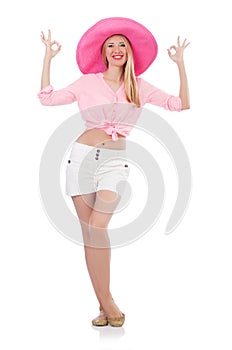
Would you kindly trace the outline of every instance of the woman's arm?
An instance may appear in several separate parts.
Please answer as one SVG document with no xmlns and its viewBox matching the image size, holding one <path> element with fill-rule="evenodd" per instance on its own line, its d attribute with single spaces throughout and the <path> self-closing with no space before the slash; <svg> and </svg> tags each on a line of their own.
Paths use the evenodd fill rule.
<svg viewBox="0 0 232 350">
<path fill-rule="evenodd" d="M 59 90 L 54 91 L 53 86 L 50 85 L 50 72 L 51 62 L 52 58 L 56 56 L 61 49 L 61 45 L 55 40 L 51 41 L 51 32 L 52 31 L 48 30 L 48 38 L 47 40 L 43 32 L 41 32 L 41 41 L 45 44 L 46 48 L 43 64 L 42 74 L 41 79 L 41 89 L 37 96 L 39 97 L 42 105 L 51 106 L 55 106 L 73 103 L 73 102 L 77 101 L 78 89 L 78 82 L 76 81 L 66 87 Z M 57 48 L 52 48 L 54 44 Z"/>
<path fill-rule="evenodd" d="M 183 53 L 185 49 L 190 43 L 186 43 L 187 40 L 185 39 L 181 46 L 180 41 L 179 35 L 177 41 L 177 46 L 174 45 L 170 47 L 167 51 L 170 58 L 177 64 L 179 72 L 180 79 L 180 83 L 179 96 L 181 100 L 182 104 L 182 110 L 190 108 L 190 104 L 189 93 L 187 76 L 183 57 Z M 175 52 L 173 55 L 171 52 L 172 48 L 173 50 L 174 48 Z"/>
<path fill-rule="evenodd" d="M 56 56 L 57 54 L 61 49 L 61 45 L 56 41 L 51 41 L 51 32 L 52 31 L 48 30 L 48 36 L 47 40 L 43 32 L 41 32 L 41 39 L 43 43 L 44 43 L 46 47 L 45 54 L 44 58 L 43 65 L 41 80 L 41 90 L 45 88 L 46 86 L 50 85 L 50 70 L 51 62 L 52 58 Z M 53 45 L 56 45 L 56 49 L 52 49 Z"/>
</svg>

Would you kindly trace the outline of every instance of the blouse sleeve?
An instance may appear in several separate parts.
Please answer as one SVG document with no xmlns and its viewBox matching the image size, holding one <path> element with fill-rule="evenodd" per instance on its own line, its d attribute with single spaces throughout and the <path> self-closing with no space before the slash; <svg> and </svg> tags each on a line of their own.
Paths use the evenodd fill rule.
<svg viewBox="0 0 232 350">
<path fill-rule="evenodd" d="M 42 105 L 51 106 L 56 106 L 61 105 L 70 104 L 76 101 L 78 101 L 79 87 L 80 83 L 80 79 L 79 79 L 74 82 L 66 87 L 55 91 L 52 85 L 48 85 L 37 94 L 38 98 L 39 98 Z"/>
<path fill-rule="evenodd" d="M 140 77 L 138 81 L 140 98 L 143 106 L 145 103 L 150 103 L 157 106 L 162 107 L 167 110 L 174 111 L 181 111 L 182 107 L 182 105 L 181 100 L 179 96 L 175 96 L 168 94 L 152 85 Z"/>
</svg>

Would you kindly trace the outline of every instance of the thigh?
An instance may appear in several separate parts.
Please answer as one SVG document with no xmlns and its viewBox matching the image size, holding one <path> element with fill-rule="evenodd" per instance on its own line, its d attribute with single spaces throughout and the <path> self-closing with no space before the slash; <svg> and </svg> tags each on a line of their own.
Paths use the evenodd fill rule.
<svg viewBox="0 0 232 350">
<path fill-rule="evenodd" d="M 90 223 L 92 226 L 103 227 L 101 228 L 106 228 L 119 202 L 121 198 L 122 197 L 115 192 L 110 190 L 100 190 L 96 192 L 96 197 L 90 219 Z"/>
<path fill-rule="evenodd" d="M 94 192 L 92 193 L 84 194 L 80 195 L 72 196 L 72 198 L 78 217 L 82 226 L 85 226 L 85 224 L 89 225 L 89 220 L 93 209 L 96 197 L 96 193 Z"/>
</svg>

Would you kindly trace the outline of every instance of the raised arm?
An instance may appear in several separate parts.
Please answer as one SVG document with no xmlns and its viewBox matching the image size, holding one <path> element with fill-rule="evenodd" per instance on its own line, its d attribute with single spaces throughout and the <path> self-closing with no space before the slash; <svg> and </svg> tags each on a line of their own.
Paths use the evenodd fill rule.
<svg viewBox="0 0 232 350">
<path fill-rule="evenodd" d="M 180 79 L 180 83 L 179 96 L 181 100 L 182 104 L 182 110 L 190 108 L 190 104 L 189 93 L 187 76 L 184 63 L 183 54 L 186 47 L 191 43 L 187 43 L 187 39 L 185 39 L 181 46 L 180 41 L 180 37 L 178 36 L 177 42 L 177 46 L 173 45 L 167 50 L 168 52 L 169 57 L 177 64 L 179 72 Z M 170 51 L 172 50 L 176 51 L 173 53 Z"/>
<path fill-rule="evenodd" d="M 43 32 L 41 32 L 41 39 L 43 43 L 44 43 L 46 47 L 45 54 L 43 62 L 43 66 L 41 80 L 41 90 L 45 88 L 46 86 L 50 85 L 50 70 L 51 62 L 52 58 L 56 56 L 57 54 L 61 49 L 61 45 L 56 41 L 55 40 L 51 41 L 51 30 L 48 30 L 48 36 L 47 40 Z M 56 48 L 51 48 L 54 46 L 56 46 Z"/>
<path fill-rule="evenodd" d="M 61 45 L 55 40 L 51 41 L 51 32 L 52 31 L 48 30 L 48 37 L 47 40 L 43 32 L 41 32 L 41 39 L 43 43 L 44 43 L 46 47 L 43 65 L 41 80 L 41 90 L 37 95 L 39 98 L 42 105 L 51 106 L 55 106 L 73 103 L 73 102 L 77 101 L 78 89 L 78 82 L 76 81 L 64 88 L 58 90 L 54 90 L 53 86 L 50 85 L 50 72 L 51 62 L 52 58 L 56 56 L 61 49 Z M 55 46 L 55 48 L 52 47 Z"/>
</svg>

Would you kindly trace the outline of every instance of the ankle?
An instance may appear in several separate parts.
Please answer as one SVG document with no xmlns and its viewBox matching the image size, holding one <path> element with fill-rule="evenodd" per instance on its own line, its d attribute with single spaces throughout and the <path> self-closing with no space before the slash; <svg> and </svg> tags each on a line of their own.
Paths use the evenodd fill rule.
<svg viewBox="0 0 232 350">
<path fill-rule="evenodd" d="M 112 302 L 113 299 L 111 293 L 109 292 L 107 293 L 101 293 L 100 298 L 100 306 L 104 307 L 102 306 L 106 303 Z"/>
<path fill-rule="evenodd" d="M 99 309 L 100 311 L 104 311 L 104 308 L 102 302 L 99 302 Z M 105 301 L 106 304 L 106 302 L 108 303 L 111 302 L 109 303 L 113 302 L 114 304 L 114 300 L 111 295 L 111 298 L 107 301 Z"/>
</svg>

